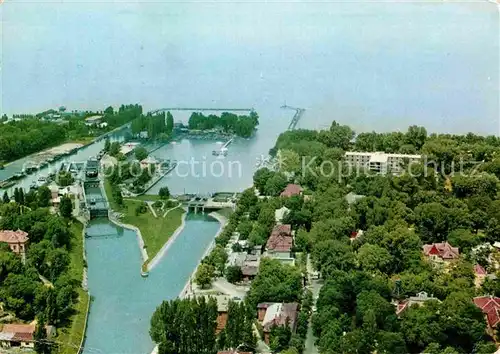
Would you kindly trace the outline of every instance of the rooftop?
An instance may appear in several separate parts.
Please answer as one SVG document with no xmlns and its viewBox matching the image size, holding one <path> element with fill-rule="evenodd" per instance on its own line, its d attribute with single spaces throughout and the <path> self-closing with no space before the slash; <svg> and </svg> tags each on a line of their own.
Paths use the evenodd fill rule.
<svg viewBox="0 0 500 354">
<path fill-rule="evenodd" d="M 272 326 L 276 325 L 280 326 L 288 324 L 292 328 L 294 328 L 298 310 L 298 303 L 273 303 L 268 305 L 262 324 L 264 331 L 269 331 Z"/>
<path fill-rule="evenodd" d="M 453 247 L 447 242 L 442 242 L 440 243 L 427 244 L 423 246 L 423 251 L 425 256 L 429 256 L 433 255 L 445 260 L 455 259 L 459 257 L 459 247 Z"/>
<path fill-rule="evenodd" d="M 288 184 L 281 194 L 282 197 L 290 197 L 295 195 L 299 195 L 303 192 L 303 188 L 300 186 L 296 184 Z"/>
<path fill-rule="evenodd" d="M 273 230 L 267 242 L 266 247 L 269 250 L 280 252 L 288 252 L 292 250 L 293 244 L 293 238 L 291 235 L 291 225 L 276 225 Z"/>
<path fill-rule="evenodd" d="M 496 327 L 500 321 L 500 298 L 491 296 L 480 296 L 482 297 L 477 297 L 473 300 L 475 305 L 482 310 L 482 312 L 486 315 L 486 319 L 488 324 L 491 328 Z"/>
<path fill-rule="evenodd" d="M 21 243 L 22 244 L 27 242 L 28 240 L 28 233 L 18 229 L 17 231 L 7 230 L 1 230 L 0 233 L 0 242 L 5 242 L 9 244 L 17 244 Z"/>
</svg>

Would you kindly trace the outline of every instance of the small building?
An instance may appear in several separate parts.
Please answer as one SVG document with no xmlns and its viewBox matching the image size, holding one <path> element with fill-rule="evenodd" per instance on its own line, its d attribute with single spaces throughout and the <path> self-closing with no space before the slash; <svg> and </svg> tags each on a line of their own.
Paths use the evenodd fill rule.
<svg viewBox="0 0 500 354">
<path fill-rule="evenodd" d="M 275 210 L 275 219 L 276 223 L 281 224 L 285 216 L 289 213 L 290 210 L 284 206 L 282 208 Z"/>
<path fill-rule="evenodd" d="M 102 118 L 104 118 L 100 115 L 95 115 L 93 116 L 87 117 L 85 120 L 85 124 L 88 126 L 92 126 L 100 124 L 102 122 Z"/>
<path fill-rule="evenodd" d="M 4 242 L 8 244 L 10 249 L 15 253 L 21 255 L 24 261 L 25 257 L 27 243 L 29 239 L 28 237 L 28 233 L 18 229 L 17 231 L 7 230 L 0 230 L 0 242 Z"/>
<path fill-rule="evenodd" d="M 270 257 L 275 258 L 293 258 L 292 254 L 293 242 L 293 238 L 291 230 L 291 225 L 276 225 L 273 230 L 267 242 L 266 247 L 267 252 Z"/>
<path fill-rule="evenodd" d="M 264 338 L 264 343 L 269 344 L 269 337 L 272 327 L 277 326 L 284 326 L 288 325 L 293 333 L 295 332 L 298 313 L 298 303 L 261 303 L 257 305 L 258 313 L 258 319 L 261 323 L 263 328 Z"/>
<path fill-rule="evenodd" d="M 416 304 L 417 305 L 421 306 L 425 304 L 425 302 L 432 300 L 440 302 L 440 300 L 432 296 L 428 296 L 427 292 L 423 291 L 418 293 L 417 292 L 416 296 L 409 297 L 408 299 L 398 302 L 393 303 L 396 307 L 396 315 L 398 316 L 402 314 L 403 312 L 411 306 Z"/>
<path fill-rule="evenodd" d="M 0 332 L 0 348 L 8 349 L 13 347 L 26 348 L 34 348 L 34 335 L 36 328 L 36 324 L 4 324 Z M 54 326 L 46 326 L 45 329 L 46 329 L 47 337 L 49 340 L 56 335 L 56 330 Z"/>
<path fill-rule="evenodd" d="M 427 244 L 423 246 L 423 254 L 427 257 L 432 261 L 441 262 L 448 262 L 459 258 L 459 247 L 453 247 L 447 242 L 442 242 L 440 243 Z"/>
<path fill-rule="evenodd" d="M 474 265 L 474 270 L 475 280 L 474 282 L 476 287 L 479 288 L 482 284 L 487 276 L 488 275 L 486 270 L 481 265 L 477 264 Z"/>
<path fill-rule="evenodd" d="M 296 184 L 288 184 L 285 189 L 284 189 L 280 195 L 282 197 L 289 197 L 297 195 L 302 195 L 303 191 L 303 188 L 300 186 Z"/>
<path fill-rule="evenodd" d="M 382 174 L 390 173 L 395 174 L 400 174 L 402 171 L 402 166 L 406 163 L 411 164 L 416 163 L 420 163 L 421 159 L 421 155 L 403 154 L 390 154 L 383 152 L 346 152 L 344 157 L 345 161 L 348 165 L 348 167 L 369 170 Z"/>
<path fill-rule="evenodd" d="M 480 297 L 476 297 L 473 299 L 474 303 L 483 313 L 485 317 L 487 323 L 488 329 L 489 334 L 493 334 L 500 321 L 500 298 L 491 296 L 482 296 Z"/>
</svg>

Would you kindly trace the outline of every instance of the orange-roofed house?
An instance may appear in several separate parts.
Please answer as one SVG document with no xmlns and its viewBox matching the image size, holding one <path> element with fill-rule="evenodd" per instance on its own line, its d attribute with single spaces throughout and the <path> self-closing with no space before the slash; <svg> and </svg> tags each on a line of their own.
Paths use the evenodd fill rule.
<svg viewBox="0 0 500 354">
<path fill-rule="evenodd" d="M 296 184 L 288 184 L 281 194 L 281 197 L 289 197 L 297 195 L 301 195 L 303 191 L 303 188 L 300 186 Z"/>
<path fill-rule="evenodd" d="M 453 247 L 447 242 L 440 243 L 436 243 L 423 245 L 423 249 L 424 255 L 433 261 L 440 262 L 448 262 L 459 258 L 460 253 L 458 247 Z"/>
<path fill-rule="evenodd" d="M 4 324 L 0 332 L 0 348 L 5 348 L 5 349 L 14 347 L 27 348 L 34 348 L 34 333 L 36 328 L 35 324 Z M 45 326 L 48 340 L 55 336 L 56 331 L 54 326 Z"/>
<path fill-rule="evenodd" d="M 21 255 L 24 262 L 25 256 L 27 243 L 29 239 L 27 233 L 21 230 L 14 231 L 10 230 L 0 230 L 0 241 L 8 244 L 10 249 L 15 253 Z"/>
<path fill-rule="evenodd" d="M 500 298 L 491 296 L 480 296 L 482 297 L 477 297 L 473 300 L 475 305 L 482 311 L 485 316 L 486 321 L 488 326 L 488 332 L 492 335 L 494 330 L 500 321 Z"/>
</svg>

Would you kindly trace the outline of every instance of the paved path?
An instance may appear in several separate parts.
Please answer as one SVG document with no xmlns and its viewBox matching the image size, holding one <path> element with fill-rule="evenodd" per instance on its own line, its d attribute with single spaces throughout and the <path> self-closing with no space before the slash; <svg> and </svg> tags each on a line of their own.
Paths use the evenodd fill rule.
<svg viewBox="0 0 500 354">
<path fill-rule="evenodd" d="M 313 296 L 313 306 L 315 309 L 316 302 L 319 295 L 320 290 L 323 285 L 323 281 L 321 280 L 315 279 L 311 276 L 314 271 L 311 260 L 310 259 L 310 255 L 308 255 L 307 260 L 307 267 L 306 265 L 307 270 L 309 283 L 308 287 L 311 291 Z M 312 328 L 312 322 L 310 319 L 309 323 L 305 343 L 304 354 L 319 354 L 318 348 L 316 347 L 315 342 L 317 338 L 314 336 Z"/>
<path fill-rule="evenodd" d="M 165 211 L 164 215 L 163 213 L 163 218 L 165 218 L 168 213 L 173 210 L 181 206 L 183 204 L 179 202 L 180 203 L 176 206 Z"/>
<path fill-rule="evenodd" d="M 238 297 L 242 299 L 245 297 L 248 290 L 247 288 L 239 286 L 237 286 L 228 282 L 225 278 L 218 278 L 213 282 L 212 286 L 213 288 L 226 294 L 232 297 Z"/>
</svg>

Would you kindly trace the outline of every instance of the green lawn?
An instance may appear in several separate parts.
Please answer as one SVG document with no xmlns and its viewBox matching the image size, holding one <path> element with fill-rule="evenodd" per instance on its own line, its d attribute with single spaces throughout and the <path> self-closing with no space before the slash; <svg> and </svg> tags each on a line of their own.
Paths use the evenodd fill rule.
<svg viewBox="0 0 500 354">
<path fill-rule="evenodd" d="M 124 215 L 121 221 L 127 224 L 134 225 L 140 229 L 150 260 L 153 258 L 181 224 L 184 211 L 182 208 L 175 209 L 169 212 L 165 218 L 160 215 L 156 219 L 149 209 L 148 209 L 146 213 L 135 215 L 135 209 L 142 203 L 138 201 L 125 200 L 126 209 L 122 209 Z"/>
<path fill-rule="evenodd" d="M 150 195 L 144 195 L 132 198 L 124 198 L 124 205 L 120 206 L 115 203 L 112 197 L 111 184 L 106 180 L 104 184 L 106 194 L 107 194 L 111 209 L 124 214 L 121 220 L 123 223 L 135 226 L 140 229 L 150 261 L 153 258 L 181 224 L 184 211 L 181 207 L 169 212 L 165 218 L 162 217 L 163 213 L 158 214 L 156 219 L 149 209 L 144 213 L 136 215 L 136 209 L 142 202 L 133 199 L 145 200 L 158 200 L 160 196 Z"/>
<path fill-rule="evenodd" d="M 78 291 L 78 301 L 74 307 L 76 312 L 71 318 L 71 326 L 67 328 L 58 329 L 59 333 L 57 339 L 59 343 L 58 352 L 60 354 L 78 354 L 78 350 L 84 334 L 87 309 L 88 303 L 90 299 L 87 293 L 83 289 L 79 288 Z"/>
<path fill-rule="evenodd" d="M 78 300 L 74 306 L 75 313 L 71 318 L 71 325 L 66 328 L 59 328 L 57 341 L 60 343 L 58 353 L 63 354 L 77 354 L 79 346 L 83 337 L 85 328 L 85 322 L 89 297 L 87 293 L 81 288 L 77 288 Z M 71 226 L 72 233 L 70 259 L 69 274 L 80 283 L 82 281 L 84 264 L 83 255 L 83 238 L 82 240 L 83 225 L 79 222 L 74 220 Z"/>
</svg>

